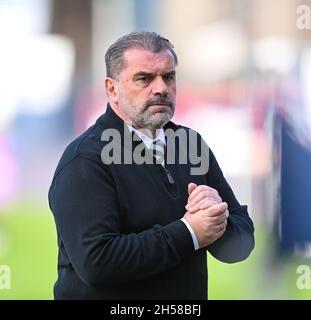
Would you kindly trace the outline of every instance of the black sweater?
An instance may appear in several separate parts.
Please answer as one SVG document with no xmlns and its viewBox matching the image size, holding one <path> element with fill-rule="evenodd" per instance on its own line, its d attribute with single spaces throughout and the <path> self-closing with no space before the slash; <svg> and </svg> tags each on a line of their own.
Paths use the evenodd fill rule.
<svg viewBox="0 0 311 320">
<path fill-rule="evenodd" d="M 99 118 L 96 123 L 67 147 L 62 156 L 56 170 L 49 192 L 49 203 L 54 216 L 57 229 L 59 251 L 58 262 L 58 279 L 54 287 L 54 299 L 207 299 L 207 262 L 206 249 L 217 259 L 229 263 L 240 261 L 248 257 L 254 246 L 253 224 L 247 213 L 247 207 L 239 204 L 224 177 L 212 152 L 209 152 L 209 169 L 207 174 L 192 176 L 189 171 L 191 164 L 167 164 L 166 166 L 174 180 L 173 184 L 169 182 L 167 174 L 160 164 L 104 164 L 101 157 L 102 148 L 109 143 L 101 139 L 103 130 L 110 128 L 117 129 L 121 135 L 122 149 L 124 144 L 123 122 L 108 105 L 106 113 Z M 208 185 L 216 189 L 223 200 L 228 203 L 230 214 L 226 231 L 222 237 L 208 247 L 195 251 L 191 235 L 185 224 L 180 220 L 184 214 L 188 196 L 187 185 L 191 182 Z M 176 130 L 181 127 L 188 133 L 192 130 L 169 122 L 163 129 Z"/>
</svg>

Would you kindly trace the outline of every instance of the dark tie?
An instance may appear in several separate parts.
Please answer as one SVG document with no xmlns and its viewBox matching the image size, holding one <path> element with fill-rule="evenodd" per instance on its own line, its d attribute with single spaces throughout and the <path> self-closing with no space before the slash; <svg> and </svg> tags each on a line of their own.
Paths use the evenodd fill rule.
<svg viewBox="0 0 311 320">
<path fill-rule="evenodd" d="M 165 145 L 160 139 L 153 141 L 149 149 L 153 155 L 154 158 L 156 162 L 156 164 L 160 164 L 163 166 L 164 166 L 165 152 Z"/>
</svg>

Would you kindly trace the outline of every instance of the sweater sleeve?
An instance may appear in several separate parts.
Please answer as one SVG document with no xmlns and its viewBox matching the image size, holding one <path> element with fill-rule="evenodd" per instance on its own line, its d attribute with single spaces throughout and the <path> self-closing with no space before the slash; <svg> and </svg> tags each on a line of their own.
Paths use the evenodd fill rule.
<svg viewBox="0 0 311 320">
<path fill-rule="evenodd" d="M 254 228 L 253 223 L 248 214 L 247 206 L 239 204 L 232 190 L 224 177 L 215 157 L 211 150 L 209 155 L 210 159 L 209 171 L 207 174 L 207 181 L 208 185 L 217 190 L 222 200 L 228 204 L 229 215 L 227 227 L 225 233 L 213 243 L 207 247 L 207 250 L 217 259 L 223 262 L 232 263 L 241 261 L 247 258 L 253 250 L 255 244 L 254 237 Z"/>
<path fill-rule="evenodd" d="M 194 252 L 191 236 L 185 224 L 180 220 L 175 221 L 167 225 L 155 225 L 151 228 L 138 233 L 123 234 L 120 232 L 119 205 L 113 179 L 108 168 L 92 160 L 80 157 L 76 157 L 60 171 L 54 179 L 49 192 L 49 200 L 51 209 L 54 215 L 59 237 L 63 244 L 71 264 L 81 279 L 89 285 L 98 286 L 102 284 L 111 285 L 116 285 L 146 278 L 179 265 L 184 257 Z"/>
</svg>

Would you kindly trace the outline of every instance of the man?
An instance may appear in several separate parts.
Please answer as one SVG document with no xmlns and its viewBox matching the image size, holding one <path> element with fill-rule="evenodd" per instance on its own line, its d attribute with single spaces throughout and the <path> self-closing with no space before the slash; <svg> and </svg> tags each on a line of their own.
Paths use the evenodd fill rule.
<svg viewBox="0 0 311 320">
<path fill-rule="evenodd" d="M 109 101 L 106 112 L 96 123 L 67 147 L 57 167 L 49 193 L 49 202 L 56 221 L 59 248 L 58 279 L 54 288 L 55 299 L 207 299 L 207 249 L 215 258 L 228 263 L 236 262 L 246 259 L 254 247 L 253 224 L 247 213 L 247 207 L 239 204 L 224 177 L 212 152 L 208 149 L 199 135 L 189 128 L 177 125 L 170 121 L 175 111 L 177 57 L 170 42 L 159 35 L 147 31 L 126 35 L 111 45 L 106 54 L 107 76 L 105 80 L 105 86 Z M 200 154 L 201 162 L 194 161 L 193 153 Z"/>
</svg>

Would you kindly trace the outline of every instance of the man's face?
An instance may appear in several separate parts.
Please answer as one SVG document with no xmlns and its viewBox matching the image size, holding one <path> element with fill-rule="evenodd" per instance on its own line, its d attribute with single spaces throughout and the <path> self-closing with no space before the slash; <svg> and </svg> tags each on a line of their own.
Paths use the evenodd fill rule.
<svg viewBox="0 0 311 320">
<path fill-rule="evenodd" d="M 116 83 L 116 103 L 119 110 L 132 125 L 137 128 L 145 128 L 153 130 L 163 127 L 173 116 L 175 110 L 176 90 L 175 67 L 174 57 L 169 50 L 166 50 L 156 53 L 142 49 L 132 48 L 124 52 L 124 59 L 126 63 L 126 67 L 121 70 L 119 77 Z"/>
</svg>

